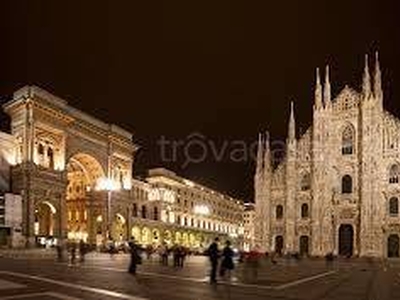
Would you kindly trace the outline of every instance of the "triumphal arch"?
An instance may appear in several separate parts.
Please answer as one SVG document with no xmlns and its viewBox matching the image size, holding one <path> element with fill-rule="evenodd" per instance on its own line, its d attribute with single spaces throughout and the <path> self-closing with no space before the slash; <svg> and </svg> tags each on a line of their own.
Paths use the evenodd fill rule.
<svg viewBox="0 0 400 300">
<path fill-rule="evenodd" d="M 131 186 L 132 166 L 135 149 L 131 133 L 126 131 L 115 125 L 103 122 L 70 106 L 67 102 L 35 86 L 27 86 L 14 93 L 13 100 L 2 106 L 11 119 L 11 133 L 17 141 L 16 160 L 17 164 L 12 167 L 12 191 L 23 196 L 23 220 L 22 229 L 28 245 L 33 245 L 38 237 L 45 236 L 57 239 L 81 239 L 93 244 L 103 242 L 108 239 L 123 240 L 129 239 L 130 218 L 129 195 Z"/>
</svg>

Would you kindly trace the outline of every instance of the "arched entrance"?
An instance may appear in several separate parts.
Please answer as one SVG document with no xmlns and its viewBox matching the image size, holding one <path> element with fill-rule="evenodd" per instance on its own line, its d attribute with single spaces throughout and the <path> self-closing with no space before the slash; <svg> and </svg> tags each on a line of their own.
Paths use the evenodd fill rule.
<svg viewBox="0 0 400 300">
<path fill-rule="evenodd" d="M 77 153 L 68 160 L 67 167 L 67 173 L 68 183 L 66 195 L 66 200 L 68 215 L 68 237 L 71 239 L 88 241 L 89 238 L 93 242 L 98 243 L 103 240 L 104 228 L 106 221 L 101 210 L 101 206 L 96 209 L 92 207 L 94 199 L 91 199 L 90 194 L 95 188 L 100 179 L 104 178 L 105 174 L 103 169 L 99 162 L 92 156 L 84 153 Z M 90 221 L 94 224 L 91 231 L 89 227 Z M 97 215 L 103 215 L 100 222 Z"/>
<path fill-rule="evenodd" d="M 400 244 L 399 235 L 395 234 L 391 234 L 388 238 L 387 243 L 387 254 L 389 258 L 399 257 L 399 249 Z"/>
<path fill-rule="evenodd" d="M 309 252 L 309 237 L 304 235 L 302 236 L 300 236 L 300 255 L 304 256 L 308 256 Z"/>
<path fill-rule="evenodd" d="M 147 245 L 151 244 L 151 232 L 149 228 L 145 227 L 142 230 L 141 239 L 142 237 L 141 241 L 143 245 Z"/>
<path fill-rule="evenodd" d="M 171 231 L 167 230 L 164 233 L 163 241 L 169 246 L 171 245 L 172 241 L 172 235 Z"/>
<path fill-rule="evenodd" d="M 158 245 L 160 242 L 160 231 L 157 229 L 153 229 L 152 236 L 152 244 Z"/>
<path fill-rule="evenodd" d="M 181 244 L 182 236 L 180 232 L 176 232 L 175 235 L 175 239 L 174 243 L 177 244 Z"/>
<path fill-rule="evenodd" d="M 50 202 L 46 201 L 41 201 L 43 202 L 38 203 L 35 209 L 35 213 L 34 232 L 37 242 L 42 245 L 51 244 L 56 241 L 52 240 L 54 235 L 56 218 L 55 215 L 57 211 L 55 207 Z"/>
<path fill-rule="evenodd" d="M 284 241 L 283 236 L 280 235 L 275 237 L 275 252 L 280 255 L 282 254 L 283 250 L 283 245 Z"/>
<path fill-rule="evenodd" d="M 131 231 L 131 238 L 133 238 L 136 242 L 140 242 L 141 240 L 141 231 L 139 227 L 138 226 L 134 226 Z"/>
<path fill-rule="evenodd" d="M 339 255 L 349 257 L 353 255 L 353 245 L 354 235 L 353 226 L 349 224 L 341 224 L 339 228 Z"/>
<path fill-rule="evenodd" d="M 112 225 L 112 229 L 111 236 L 113 240 L 119 243 L 126 241 L 126 221 L 124 217 L 120 214 L 118 212 L 115 216 L 114 221 Z"/>
</svg>

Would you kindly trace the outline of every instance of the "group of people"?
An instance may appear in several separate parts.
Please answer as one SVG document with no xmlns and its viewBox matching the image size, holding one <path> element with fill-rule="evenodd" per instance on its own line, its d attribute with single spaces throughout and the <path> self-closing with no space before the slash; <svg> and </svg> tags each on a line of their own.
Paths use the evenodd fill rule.
<svg viewBox="0 0 400 300">
<path fill-rule="evenodd" d="M 62 261 L 64 261 L 64 249 L 66 250 L 69 255 L 71 264 L 75 264 L 77 260 L 78 256 L 80 262 L 84 262 L 85 258 L 85 256 L 89 251 L 89 246 L 82 240 L 78 241 L 80 242 L 73 241 L 69 241 L 66 245 L 64 243 L 60 242 L 56 245 L 57 256 L 57 260 L 61 262 Z"/>
<path fill-rule="evenodd" d="M 231 271 L 234 269 L 234 263 L 233 259 L 234 255 L 234 251 L 232 250 L 230 241 L 226 241 L 224 248 L 220 252 L 219 245 L 219 240 L 218 236 L 206 251 L 211 263 L 210 283 L 217 283 L 217 272 L 219 266 L 219 273 L 220 277 L 230 276 Z M 164 265 L 168 265 L 169 254 L 172 252 L 174 261 L 174 267 L 183 267 L 184 261 L 188 251 L 182 246 L 176 245 L 169 249 L 165 243 L 158 248 L 158 253 L 161 259 L 160 262 Z M 136 274 L 137 266 L 138 265 L 142 264 L 141 252 L 144 250 L 133 240 L 129 242 L 129 246 L 131 257 L 130 264 L 128 270 L 129 273 Z"/>
<path fill-rule="evenodd" d="M 233 256 L 234 258 L 234 251 L 232 250 L 230 241 L 226 241 L 225 246 L 222 250 L 222 253 L 219 249 L 219 239 L 220 238 L 216 237 L 213 243 L 209 247 L 207 251 L 211 264 L 210 284 L 214 284 L 217 283 L 217 275 L 218 265 L 220 268 L 219 276 L 224 277 L 227 273 L 230 278 L 230 274 L 234 267 Z M 221 264 L 219 264 L 220 258 L 221 260 Z"/>
<path fill-rule="evenodd" d="M 166 243 L 164 243 L 158 247 L 157 251 L 159 255 L 161 264 L 167 266 L 170 254 L 172 253 L 173 259 L 173 266 L 182 268 L 184 266 L 184 262 L 186 257 L 190 252 L 188 249 L 181 245 L 175 244 L 173 247 L 169 248 Z"/>
</svg>

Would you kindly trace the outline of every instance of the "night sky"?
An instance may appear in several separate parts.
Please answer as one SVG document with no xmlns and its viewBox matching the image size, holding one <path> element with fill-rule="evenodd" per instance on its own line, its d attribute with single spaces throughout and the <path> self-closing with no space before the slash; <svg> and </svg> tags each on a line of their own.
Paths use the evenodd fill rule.
<svg viewBox="0 0 400 300">
<path fill-rule="evenodd" d="M 400 109 L 400 64 L 400 1 L 304 1 L 187 1 L 38 1 L 16 1 L 0 1 L 0 93 L 2 103 L 10 99 L 13 91 L 27 84 L 35 84 L 67 100 L 70 104 L 107 122 L 115 123 L 134 133 L 134 138 L 140 147 L 134 166 L 136 175 L 143 174 L 149 167 L 164 166 L 182 175 L 234 196 L 249 200 L 252 196 L 254 162 L 249 158 L 244 161 L 233 161 L 230 156 L 234 142 L 243 141 L 247 146 L 255 141 L 259 131 L 268 129 L 273 140 L 285 140 L 290 100 L 295 101 L 298 131 L 305 131 L 311 121 L 315 68 L 330 64 L 333 96 L 347 83 L 359 90 L 365 52 L 371 55 L 378 49 L 383 73 L 385 107 L 394 113 Z M 162 137 L 170 141 L 182 141 L 176 160 L 162 158 L 159 141 Z M 201 162 L 202 150 L 192 142 L 189 153 L 197 162 L 187 163 L 185 153 L 190 142 L 200 138 L 207 147 L 207 158 Z M 7 130 L 7 118 L 1 114 L 2 129 Z M 219 154 L 212 155 L 211 144 Z"/>
</svg>

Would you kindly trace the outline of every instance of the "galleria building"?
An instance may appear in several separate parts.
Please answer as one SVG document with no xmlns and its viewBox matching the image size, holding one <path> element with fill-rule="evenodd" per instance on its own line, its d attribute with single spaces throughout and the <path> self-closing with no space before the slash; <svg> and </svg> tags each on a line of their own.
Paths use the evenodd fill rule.
<svg viewBox="0 0 400 300">
<path fill-rule="evenodd" d="M 331 98 L 331 91 L 328 67 L 326 70 L 323 88 L 317 68 L 312 126 L 297 139 L 296 135 L 294 110 L 292 104 L 289 122 L 285 159 L 275 168 L 271 163 L 272 155 L 268 136 L 260 135 L 255 178 L 256 226 L 255 239 L 262 251 L 284 253 L 298 253 L 322 256 L 330 253 L 347 256 L 399 257 L 400 219 L 399 212 L 400 178 L 400 120 L 384 109 L 380 65 L 376 54 L 373 72 L 368 69 L 368 56 L 366 58 L 361 92 L 345 86 L 335 98 Z"/>
<path fill-rule="evenodd" d="M 233 241 L 235 246 L 240 246 L 244 230 L 242 220 L 244 207 L 243 202 L 232 198 L 181 177 L 172 172 L 162 168 L 150 170 L 146 180 L 132 179 L 132 168 L 137 147 L 133 142 L 132 134 L 114 125 L 103 122 L 70 106 L 67 102 L 35 86 L 27 86 L 15 92 L 12 100 L 2 107 L 11 119 L 11 133 L 0 132 L 0 244 L 15 247 L 33 246 L 39 243 L 55 244 L 59 240 L 83 240 L 88 243 L 100 245 L 112 240 L 117 243 L 123 243 L 134 237 L 140 244 L 156 246 L 164 242 L 169 245 L 180 244 L 195 249 L 204 249 L 216 236 Z"/>
</svg>

